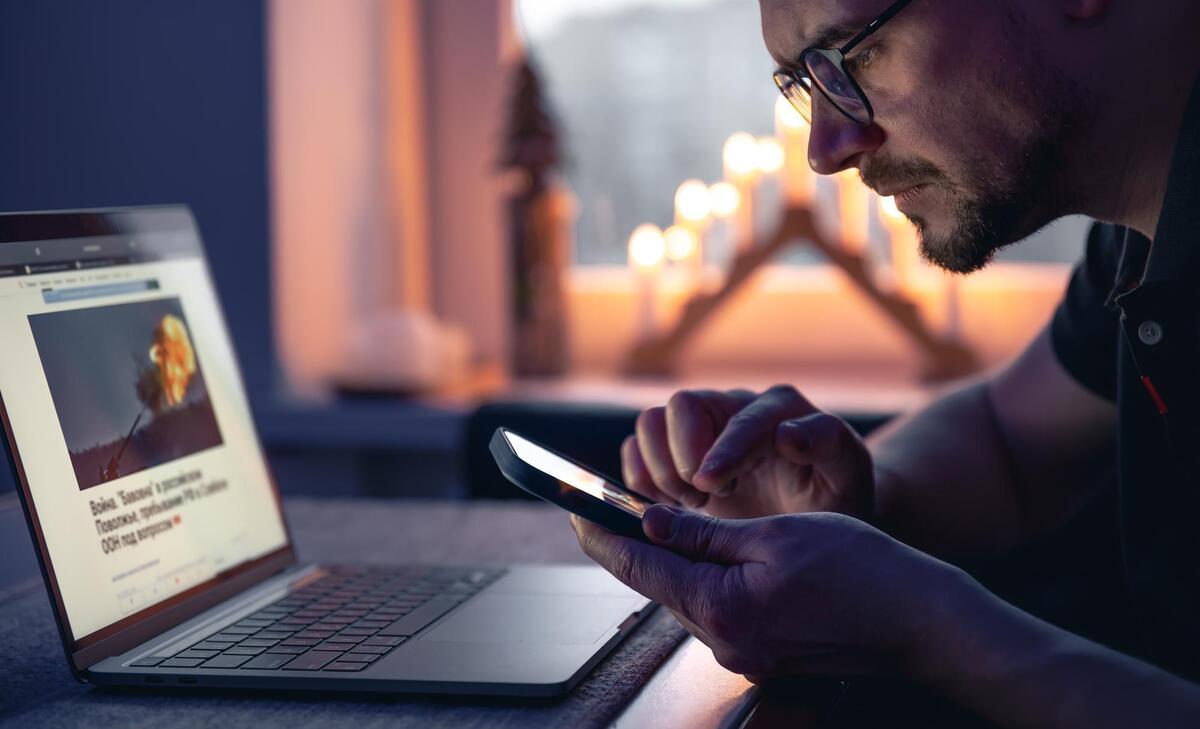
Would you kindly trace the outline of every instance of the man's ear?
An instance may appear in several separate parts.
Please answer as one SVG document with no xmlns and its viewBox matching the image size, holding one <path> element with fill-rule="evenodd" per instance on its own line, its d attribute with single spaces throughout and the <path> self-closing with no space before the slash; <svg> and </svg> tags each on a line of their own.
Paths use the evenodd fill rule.
<svg viewBox="0 0 1200 729">
<path fill-rule="evenodd" d="M 1060 0 L 1059 4 L 1066 16 L 1072 21 L 1084 23 L 1098 22 L 1108 13 L 1114 0 Z"/>
</svg>

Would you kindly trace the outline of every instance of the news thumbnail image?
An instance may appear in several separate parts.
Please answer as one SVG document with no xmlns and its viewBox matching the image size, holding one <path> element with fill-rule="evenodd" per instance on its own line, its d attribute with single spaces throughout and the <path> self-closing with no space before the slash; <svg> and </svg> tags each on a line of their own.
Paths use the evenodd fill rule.
<svg viewBox="0 0 1200 729">
<path fill-rule="evenodd" d="M 179 299 L 167 299 L 29 316 L 29 321 L 80 490 L 91 488 L 222 444 L 222 439 Z"/>
</svg>

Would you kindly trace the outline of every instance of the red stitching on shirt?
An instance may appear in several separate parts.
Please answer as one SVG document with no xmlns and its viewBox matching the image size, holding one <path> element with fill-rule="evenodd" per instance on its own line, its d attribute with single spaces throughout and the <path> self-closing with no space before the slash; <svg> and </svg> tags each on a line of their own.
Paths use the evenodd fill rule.
<svg viewBox="0 0 1200 729">
<path fill-rule="evenodd" d="M 1153 400 L 1158 412 L 1165 415 L 1168 411 L 1166 403 L 1159 394 L 1152 382 L 1150 378 L 1142 375 L 1141 380 Z"/>
</svg>

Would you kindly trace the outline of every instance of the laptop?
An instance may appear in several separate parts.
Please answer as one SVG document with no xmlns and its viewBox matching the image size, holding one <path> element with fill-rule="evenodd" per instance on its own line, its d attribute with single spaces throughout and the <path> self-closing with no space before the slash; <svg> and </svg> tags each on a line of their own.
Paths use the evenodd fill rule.
<svg viewBox="0 0 1200 729">
<path fill-rule="evenodd" d="M 0 214 L 0 409 L 5 445 L 73 674 L 94 684 L 362 691 L 551 697 L 568 691 L 650 613 L 653 605 L 597 567 L 496 565 L 382 567 L 299 563 L 254 423 L 195 221 L 186 206 Z"/>
</svg>

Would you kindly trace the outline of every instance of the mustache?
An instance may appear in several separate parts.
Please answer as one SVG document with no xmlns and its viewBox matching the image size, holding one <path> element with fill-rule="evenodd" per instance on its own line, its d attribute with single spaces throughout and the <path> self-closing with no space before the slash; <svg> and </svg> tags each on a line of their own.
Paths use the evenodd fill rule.
<svg viewBox="0 0 1200 729">
<path fill-rule="evenodd" d="M 942 170 L 927 160 L 915 159 L 907 160 L 884 157 L 872 157 L 863 161 L 860 167 L 860 175 L 865 185 L 874 190 L 907 188 L 922 184 L 950 186 L 950 179 Z"/>
</svg>

